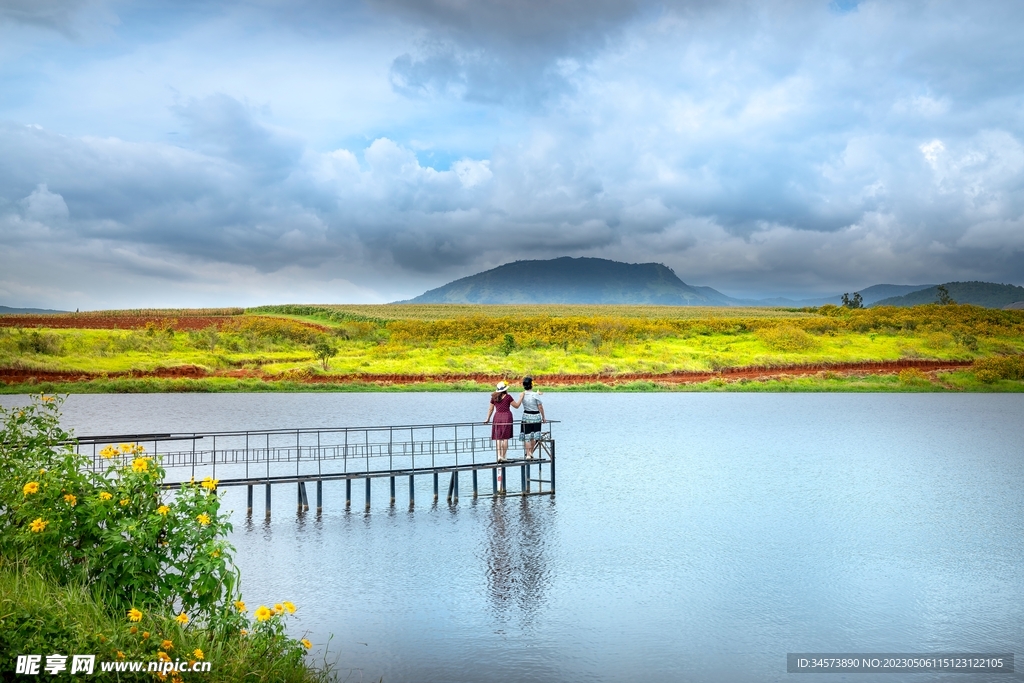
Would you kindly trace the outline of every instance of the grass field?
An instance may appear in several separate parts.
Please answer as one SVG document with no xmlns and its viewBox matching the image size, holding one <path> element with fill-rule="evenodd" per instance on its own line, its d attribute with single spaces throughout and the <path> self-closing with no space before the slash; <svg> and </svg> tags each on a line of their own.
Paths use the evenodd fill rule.
<svg viewBox="0 0 1024 683">
<path fill-rule="evenodd" d="M 525 374 L 566 379 L 561 384 L 640 390 L 664 389 L 673 373 L 719 373 L 738 368 L 762 368 L 756 382 L 718 378 L 736 390 L 868 390 L 849 377 L 857 370 L 787 379 L 772 375 L 797 366 L 847 366 L 860 363 L 936 361 L 970 363 L 1024 354 L 1024 313 L 962 305 L 903 308 L 738 309 L 642 306 L 487 306 L 390 304 L 381 306 L 271 306 L 249 309 L 115 311 L 53 316 L 0 316 L 0 376 L 8 393 L 47 383 L 63 391 L 242 390 L 339 390 L 379 390 L 383 388 L 481 388 L 495 377 L 514 378 Z M 997 368 L 978 380 L 971 371 L 919 373 L 926 383 L 878 378 L 867 382 L 875 390 L 1019 390 L 1020 376 Z M 670 388 L 717 389 L 708 377 L 701 385 Z M 327 368 L 316 356 L 317 348 L 326 349 Z"/>
</svg>

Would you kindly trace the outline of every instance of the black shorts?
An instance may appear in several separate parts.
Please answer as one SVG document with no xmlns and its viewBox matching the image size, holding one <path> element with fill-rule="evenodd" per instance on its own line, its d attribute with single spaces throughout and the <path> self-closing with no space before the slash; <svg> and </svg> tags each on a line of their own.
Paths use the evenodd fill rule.
<svg viewBox="0 0 1024 683">
<path fill-rule="evenodd" d="M 542 423 L 538 422 L 533 423 L 523 422 L 521 424 L 521 433 L 524 434 L 538 433 L 541 431 Z"/>
</svg>

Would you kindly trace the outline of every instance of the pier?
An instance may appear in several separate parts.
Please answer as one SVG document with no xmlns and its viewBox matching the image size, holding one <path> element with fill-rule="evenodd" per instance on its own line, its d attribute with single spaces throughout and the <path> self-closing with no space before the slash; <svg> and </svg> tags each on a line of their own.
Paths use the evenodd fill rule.
<svg viewBox="0 0 1024 683">
<path fill-rule="evenodd" d="M 553 422 L 545 422 L 531 459 L 525 459 L 517 421 L 505 462 L 497 463 L 490 423 L 462 423 L 368 427 L 110 435 L 75 437 L 75 450 L 91 456 L 94 471 L 104 471 L 113 461 L 128 465 L 134 456 L 119 454 L 110 459 L 99 454 L 107 445 L 140 444 L 167 472 L 164 487 L 171 490 L 191 481 L 215 479 L 218 487 L 247 486 L 247 514 L 252 516 L 255 487 L 264 486 L 265 515 L 270 518 L 273 485 L 295 485 L 298 513 L 310 510 L 307 484 L 315 485 L 316 511 L 320 515 L 324 506 L 324 481 L 345 481 L 344 508 L 350 510 L 353 504 L 353 482 L 363 482 L 365 511 L 371 510 L 372 480 L 387 479 L 390 506 L 396 505 L 400 480 L 407 491 L 409 508 L 415 507 L 416 479 L 425 476 L 432 482 L 433 502 L 439 501 L 440 487 L 447 483 L 446 502 L 456 505 L 460 497 L 460 485 L 470 484 L 471 497 L 555 495 L 555 441 L 552 435 Z"/>
</svg>

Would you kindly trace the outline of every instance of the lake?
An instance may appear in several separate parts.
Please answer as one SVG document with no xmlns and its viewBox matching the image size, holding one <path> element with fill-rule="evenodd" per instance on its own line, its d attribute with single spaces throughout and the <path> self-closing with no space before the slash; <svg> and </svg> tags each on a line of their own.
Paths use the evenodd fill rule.
<svg viewBox="0 0 1024 683">
<path fill-rule="evenodd" d="M 464 493 L 458 505 L 432 504 L 426 476 L 414 511 L 407 510 L 405 481 L 400 481 L 397 507 L 389 508 L 385 480 L 374 480 L 374 508 L 364 514 L 359 486 L 351 513 L 344 510 L 344 483 L 325 482 L 323 515 L 296 516 L 293 487 L 275 487 L 273 518 L 265 522 L 260 499 L 253 521 L 245 520 L 245 488 L 225 489 L 245 600 L 251 607 L 290 599 L 299 606 L 291 631 L 329 648 L 345 681 L 388 681 L 787 681 L 786 652 L 1018 652 L 1024 633 L 1024 396 L 928 394 L 552 394 L 543 397 L 558 446 L 558 496 L 473 500 Z M 82 434 L 483 421 L 487 408 L 486 394 L 408 394 L 73 395 L 64 406 L 65 424 Z M 1019 674 L 797 675 L 797 680 L 1024 681 Z M 8 395 L 4 405 L 25 401 Z"/>
</svg>

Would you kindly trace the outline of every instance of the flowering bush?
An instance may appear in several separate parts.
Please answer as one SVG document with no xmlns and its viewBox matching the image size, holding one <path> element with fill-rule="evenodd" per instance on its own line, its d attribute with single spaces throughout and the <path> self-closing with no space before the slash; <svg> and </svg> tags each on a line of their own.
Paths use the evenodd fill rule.
<svg viewBox="0 0 1024 683">
<path fill-rule="evenodd" d="M 237 573 L 231 559 L 232 547 L 223 539 L 231 526 L 219 511 L 220 501 L 214 480 L 186 484 L 174 493 L 163 489 L 165 470 L 137 444 L 110 445 L 99 453 L 110 462 L 101 473 L 92 470 L 90 458 L 75 452 L 72 435 L 59 427 L 59 399 L 42 395 L 29 407 L 0 410 L 3 426 L 0 436 L 0 551 L 44 568 L 60 581 L 81 580 L 99 589 L 118 608 L 159 607 L 215 622 L 236 595 Z"/>
</svg>

